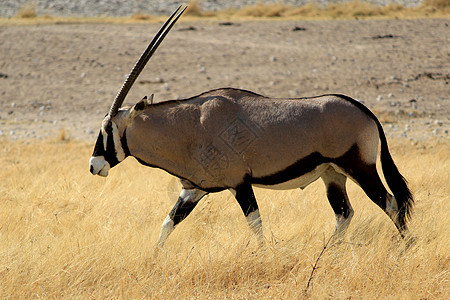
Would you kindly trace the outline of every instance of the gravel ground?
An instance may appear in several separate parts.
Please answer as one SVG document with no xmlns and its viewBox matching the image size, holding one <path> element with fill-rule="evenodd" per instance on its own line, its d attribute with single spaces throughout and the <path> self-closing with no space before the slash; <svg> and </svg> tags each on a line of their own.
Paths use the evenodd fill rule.
<svg viewBox="0 0 450 300">
<path fill-rule="evenodd" d="M 177 6 L 183 3 L 187 3 L 190 1 L 152 0 L 134 0 L 130 1 L 120 0 L 100 0 L 96 1 L 88 0 L 10 0 L 1 0 L 0 9 L 0 17 L 12 17 L 18 14 L 19 9 L 28 3 L 34 3 L 38 14 L 42 15 L 46 14 L 54 16 L 80 16 L 84 17 L 103 16 L 129 16 L 138 13 L 144 13 L 152 15 L 170 14 Z M 276 0 L 230 0 L 226 1 L 210 0 L 199 1 L 203 9 L 207 11 L 213 11 L 228 8 L 237 8 L 263 2 L 266 3 L 278 3 L 282 2 L 291 5 L 300 6 L 312 1 L 308 0 L 286 0 L 282 1 Z M 421 0 L 366 0 L 369 2 L 383 6 L 392 3 L 397 3 L 402 4 L 408 7 L 412 6 L 416 6 L 422 2 Z M 347 0 L 315 0 L 314 2 L 324 5 L 337 2 L 344 2 Z"/>
<path fill-rule="evenodd" d="M 293 97 L 310 96 L 328 93 L 342 93 L 361 100 L 381 119 L 389 136 L 402 137 L 414 142 L 433 137 L 448 140 L 450 125 L 449 23 L 447 19 L 425 19 L 421 20 L 273 21 L 261 21 L 225 23 L 205 21 L 177 23 L 140 76 L 125 102 L 132 105 L 144 96 L 155 92 L 155 101 L 189 97 L 206 90 L 228 86 L 247 89 L 264 95 L 278 97 Z M 14 139 L 55 137 L 59 130 L 64 130 L 69 138 L 94 141 L 101 122 L 125 77 L 159 26 L 152 24 L 67 24 L 0 27 L 0 136 Z"/>
</svg>

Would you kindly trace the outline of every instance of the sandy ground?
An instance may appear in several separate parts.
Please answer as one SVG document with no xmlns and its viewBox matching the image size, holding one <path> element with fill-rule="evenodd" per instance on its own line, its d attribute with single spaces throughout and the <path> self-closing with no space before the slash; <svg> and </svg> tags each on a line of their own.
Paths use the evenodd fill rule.
<svg viewBox="0 0 450 300">
<path fill-rule="evenodd" d="M 280 21 L 254 21 L 225 23 L 204 21 L 200 22 L 180 22 L 168 36 L 145 69 L 128 96 L 126 103 L 135 103 L 145 95 L 155 94 L 156 101 L 189 97 L 206 90 L 228 86 L 246 89 L 269 96 L 282 97 L 312 96 L 327 93 L 342 93 L 361 100 L 377 114 L 383 123 L 389 137 L 403 136 L 415 143 L 434 136 L 448 141 L 450 125 L 450 32 L 448 19 L 425 19 L 419 20 Z M 61 24 L 57 25 L 12 26 L 0 26 L 0 135 L 13 139 L 45 138 L 55 136 L 63 129 L 69 138 L 94 142 L 101 122 L 127 74 L 160 24 Z"/>
</svg>

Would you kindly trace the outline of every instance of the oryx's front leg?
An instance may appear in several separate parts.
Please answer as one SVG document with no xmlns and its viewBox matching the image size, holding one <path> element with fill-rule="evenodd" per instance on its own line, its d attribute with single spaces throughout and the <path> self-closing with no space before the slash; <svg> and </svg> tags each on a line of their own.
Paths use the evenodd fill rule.
<svg viewBox="0 0 450 300">
<path fill-rule="evenodd" d="M 240 206 L 246 218 L 247 222 L 249 226 L 257 236 L 258 241 L 260 245 L 264 245 L 264 238 L 261 219 L 258 206 L 253 191 L 251 184 L 245 183 L 233 189 L 229 189 L 234 195 Z"/>
<path fill-rule="evenodd" d="M 165 219 L 162 225 L 161 230 L 154 254 L 156 258 L 159 251 L 163 246 L 168 237 L 174 229 L 176 225 L 186 218 L 189 214 L 195 207 L 200 199 L 208 193 L 202 190 L 194 189 L 185 189 L 183 188 L 177 201 L 175 205 L 171 211 Z"/>
</svg>

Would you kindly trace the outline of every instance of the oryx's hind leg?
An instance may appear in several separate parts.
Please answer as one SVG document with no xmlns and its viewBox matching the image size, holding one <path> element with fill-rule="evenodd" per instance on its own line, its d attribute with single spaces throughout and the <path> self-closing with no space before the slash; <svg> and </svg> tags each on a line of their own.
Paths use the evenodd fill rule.
<svg viewBox="0 0 450 300">
<path fill-rule="evenodd" d="M 249 226 L 256 235 L 260 245 L 264 244 L 264 238 L 261 219 L 258 206 L 253 191 L 251 184 L 247 183 L 243 183 L 234 189 L 229 189 L 234 195 L 240 206 L 246 218 L 247 222 Z"/>
<path fill-rule="evenodd" d="M 349 225 L 351 220 L 354 213 L 348 198 L 346 190 L 346 181 L 347 177 L 344 175 L 336 172 L 334 168 L 330 166 L 322 175 L 321 177 L 325 185 L 328 199 L 330 204 L 332 207 L 336 217 L 336 227 L 334 235 L 337 237 L 344 235 Z"/>
<path fill-rule="evenodd" d="M 397 202 L 394 196 L 388 193 L 381 180 L 378 174 L 375 164 L 369 165 L 365 164 L 361 164 L 357 166 L 359 167 L 353 169 L 351 176 L 361 187 L 369 198 L 381 208 L 388 215 L 395 225 L 399 231 L 402 237 L 408 234 L 408 229 L 406 224 L 400 224 L 398 217 L 398 211 L 399 213 Z"/>
<path fill-rule="evenodd" d="M 185 189 L 183 188 L 178 199 L 178 200 L 173 208 L 165 219 L 162 225 L 161 230 L 157 244 L 155 248 L 154 256 L 156 257 L 159 251 L 163 246 L 168 237 L 172 232 L 177 224 L 184 220 L 195 207 L 201 198 L 207 194 L 207 193 L 201 190 L 195 189 Z"/>
</svg>

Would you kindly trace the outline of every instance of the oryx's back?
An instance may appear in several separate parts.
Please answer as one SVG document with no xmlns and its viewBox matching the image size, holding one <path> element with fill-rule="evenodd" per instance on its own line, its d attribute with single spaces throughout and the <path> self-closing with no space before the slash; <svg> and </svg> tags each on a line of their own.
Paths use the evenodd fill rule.
<svg viewBox="0 0 450 300">
<path fill-rule="evenodd" d="M 372 160 L 376 153 L 378 138 L 377 125 L 361 104 L 355 100 L 339 95 L 327 95 L 316 97 L 290 99 L 268 98 L 246 91 L 231 89 L 222 89 L 209 92 L 200 96 L 203 100 L 201 120 L 207 130 L 212 132 L 206 136 L 220 136 L 216 143 L 218 148 L 224 147 L 223 152 L 230 153 L 229 148 L 236 159 L 241 159 L 251 169 L 252 175 L 256 177 L 265 176 L 291 166 L 302 157 L 315 154 L 325 158 L 336 158 L 342 156 L 354 146 L 359 147 L 360 154 L 364 160 Z"/>
</svg>

